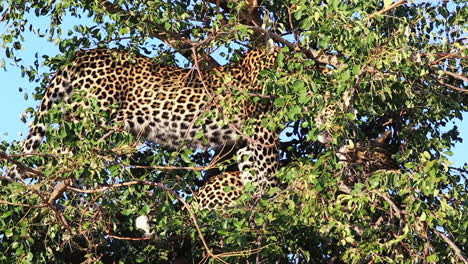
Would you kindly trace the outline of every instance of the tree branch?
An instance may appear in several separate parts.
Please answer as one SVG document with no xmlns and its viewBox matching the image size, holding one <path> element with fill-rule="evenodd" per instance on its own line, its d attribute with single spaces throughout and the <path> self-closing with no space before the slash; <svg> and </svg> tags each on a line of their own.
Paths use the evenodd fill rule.
<svg viewBox="0 0 468 264">
<path fill-rule="evenodd" d="M 458 258 L 462 260 L 465 264 L 468 264 L 468 260 L 463 254 L 460 248 L 449 238 L 444 234 L 440 232 L 437 229 L 433 228 L 434 232 L 448 244 L 454 251 Z M 397 213 L 398 218 L 402 218 L 404 212 L 400 210 L 396 204 L 386 195 L 374 190 L 371 192 L 377 195 L 382 198 L 387 202 L 389 203 L 393 211 Z"/>
<path fill-rule="evenodd" d="M 108 236 L 111 238 L 122 240 L 138 241 L 147 240 L 151 240 L 152 238 L 151 236 L 147 237 L 133 238 L 135 237 L 124 237 L 113 235 L 110 233 L 110 230 L 108 230 Z"/>
<path fill-rule="evenodd" d="M 43 208 L 48 206 L 49 205 L 43 204 L 37 205 L 33 205 L 18 203 L 10 202 L 2 200 L 0 200 L 0 204 L 10 205 L 14 206 L 18 206 L 32 208 Z"/>
<path fill-rule="evenodd" d="M 451 58 L 459 58 L 463 60 L 468 59 L 468 56 L 463 56 L 459 54 L 455 53 L 433 53 L 435 54 L 427 53 L 423 53 L 420 55 L 427 56 L 439 56 L 440 58 L 430 63 L 430 66 L 436 65 L 438 63 L 446 59 Z"/>
<path fill-rule="evenodd" d="M 458 168 L 450 166 L 449 165 L 449 169 L 454 170 L 455 170 L 462 173 L 467 173 L 468 175 L 468 170 L 466 169 Z"/>
<path fill-rule="evenodd" d="M 441 71 L 445 74 L 455 78 L 461 80 L 465 82 L 468 82 L 468 78 L 464 76 L 448 71 Z"/>
<path fill-rule="evenodd" d="M 71 180 L 70 179 L 66 179 L 66 180 L 58 182 L 55 186 L 54 189 L 50 195 L 48 201 L 49 204 L 52 204 L 56 201 L 55 200 L 59 199 L 62 195 L 67 189 L 70 185 L 71 184 Z"/>
<path fill-rule="evenodd" d="M 390 206 L 397 215 L 398 218 L 402 218 L 403 213 L 402 212 L 394 202 L 386 195 L 379 192 L 375 190 L 372 190 L 371 192 L 384 199 Z"/>
<path fill-rule="evenodd" d="M 285 39 L 281 36 L 271 31 L 266 30 L 256 24 L 255 26 L 250 26 L 249 28 L 259 33 L 263 34 L 284 45 L 294 50 L 299 50 L 310 59 L 314 60 L 318 62 L 326 65 L 330 65 L 337 69 L 339 69 L 345 65 L 339 62 L 336 56 L 332 56 L 323 54 L 316 50 L 307 49 Z"/>
<path fill-rule="evenodd" d="M 261 24 L 262 22 L 261 15 L 259 10 L 258 1 L 256 0 L 248 0 L 248 6 L 240 11 L 239 16 L 240 23 L 246 25 Z M 208 0 L 207 2 L 214 4 L 218 7 L 222 8 L 224 11 L 224 13 L 229 13 L 238 12 L 234 4 L 234 9 L 228 7 L 228 0 Z"/>
<path fill-rule="evenodd" d="M 147 19 L 141 21 L 141 19 L 135 15 L 131 14 L 122 8 L 118 5 L 109 1 L 105 1 L 100 5 L 110 14 L 117 14 L 121 16 L 121 18 L 126 19 L 130 21 L 135 24 L 143 22 L 147 24 L 149 29 L 149 36 L 156 38 L 162 41 L 179 52 L 186 58 L 191 61 L 192 59 L 192 55 L 191 51 L 192 45 L 184 41 L 190 39 L 190 31 L 180 33 L 176 33 L 166 29 L 164 25 L 160 25 L 153 22 Z M 210 56 L 207 56 L 206 61 L 204 61 L 203 67 L 208 69 L 213 68 L 220 65 L 217 61 Z"/>
<path fill-rule="evenodd" d="M 458 258 L 464 262 L 466 264 L 468 264 L 468 260 L 463 254 L 460 248 L 449 238 L 444 234 L 435 229 L 434 228 L 434 232 L 448 244 L 454 251 Z"/>
<path fill-rule="evenodd" d="M 169 170 L 186 170 L 201 171 L 216 168 L 216 166 L 210 164 L 207 166 L 197 166 L 199 167 L 193 166 L 182 167 L 174 166 L 161 166 L 141 165 L 130 165 L 117 163 L 113 163 L 123 167 L 130 168 L 149 169 Z"/>
<path fill-rule="evenodd" d="M 446 86 L 447 87 L 453 90 L 459 91 L 464 93 L 468 93 L 468 90 L 457 87 L 450 84 L 448 84 L 440 80 L 438 80 L 438 84 L 439 83 Z"/>
<path fill-rule="evenodd" d="M 407 1 L 405 0 L 401 0 L 399 1 L 394 3 L 386 8 L 383 9 L 369 16 L 370 19 L 372 19 L 379 15 L 383 14 L 399 6 L 407 3 Z"/>
<path fill-rule="evenodd" d="M 15 165 L 21 170 L 34 174 L 38 176 L 43 176 L 43 174 L 39 171 L 32 169 L 17 161 L 13 160 L 10 156 L 3 152 L 0 152 L 0 159 L 6 160 L 10 163 L 14 164 Z"/>
</svg>

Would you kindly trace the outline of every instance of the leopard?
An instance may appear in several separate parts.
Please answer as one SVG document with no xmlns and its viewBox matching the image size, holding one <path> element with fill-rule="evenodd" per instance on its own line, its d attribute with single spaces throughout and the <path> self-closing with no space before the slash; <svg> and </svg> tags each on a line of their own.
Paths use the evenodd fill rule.
<svg viewBox="0 0 468 264">
<path fill-rule="evenodd" d="M 234 101 L 233 91 L 261 93 L 263 86 L 259 79 L 260 72 L 275 67 L 276 53 L 264 47 L 250 49 L 238 62 L 216 67 L 210 70 L 177 67 L 158 63 L 153 59 L 140 54 L 133 54 L 124 50 L 100 48 L 79 51 L 72 62 L 58 69 L 51 79 L 23 145 L 23 153 L 36 153 L 46 135 L 48 125 L 44 121 L 44 115 L 58 102 L 71 103 L 72 96 L 79 91 L 84 91 L 87 96 L 96 100 L 100 110 L 109 112 L 112 122 L 120 125 L 124 130 L 136 135 L 142 136 L 148 141 L 173 149 L 185 146 L 201 149 L 240 146 L 237 151 L 238 172 L 222 172 L 210 178 L 195 194 L 195 199 L 201 208 L 219 208 L 233 203 L 248 182 L 261 189 L 266 189 L 277 184 L 276 178 L 272 176 L 278 168 L 279 158 L 276 146 L 277 134 L 263 127 L 260 121 L 268 107 L 248 100 Z M 227 107 L 220 107 L 218 102 L 224 101 L 240 106 L 241 110 L 229 123 L 223 122 Z M 250 137 L 241 131 L 250 118 L 254 118 L 253 132 Z M 17 167 L 9 171 L 11 178 L 21 178 L 23 172 Z M 207 113 L 214 113 L 214 117 L 207 118 Z"/>
</svg>

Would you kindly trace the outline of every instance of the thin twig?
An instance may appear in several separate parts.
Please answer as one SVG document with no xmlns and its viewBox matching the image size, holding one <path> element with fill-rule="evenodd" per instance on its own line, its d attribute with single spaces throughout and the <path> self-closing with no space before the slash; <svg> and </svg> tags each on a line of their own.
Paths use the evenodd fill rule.
<svg viewBox="0 0 468 264">
<path fill-rule="evenodd" d="M 394 3 L 386 8 L 383 9 L 369 16 L 370 19 L 372 19 L 376 17 L 378 15 L 380 15 L 389 11 L 399 6 L 407 3 L 407 1 L 405 0 L 401 0 L 399 1 Z"/>
<path fill-rule="evenodd" d="M 467 169 L 452 167 L 453 166 L 449 166 L 449 169 L 458 171 L 459 172 L 464 173 L 468 173 L 468 170 Z"/>
<path fill-rule="evenodd" d="M 291 6 L 287 8 L 288 12 L 288 19 L 289 25 L 294 36 L 296 43 L 300 44 L 300 38 L 296 31 L 293 23 L 292 14 L 294 12 L 290 11 L 298 5 L 296 4 L 292 4 Z"/>
<path fill-rule="evenodd" d="M 124 237 L 113 235 L 109 233 L 108 232 L 108 236 L 111 238 L 122 240 L 136 241 L 149 240 L 153 238 L 150 237 L 144 237 L 138 238 L 128 237 Z"/>
<path fill-rule="evenodd" d="M 459 58 L 463 60 L 464 60 L 468 59 L 468 56 L 462 56 L 461 54 L 455 53 L 418 53 L 422 56 L 428 57 L 429 56 L 433 56 L 442 57 L 442 60 L 448 58 Z M 435 64 L 439 62 L 439 60 L 436 60 L 429 65 L 431 65 Z"/>
<path fill-rule="evenodd" d="M 434 233 L 435 233 L 441 238 L 454 250 L 457 257 L 461 259 L 463 263 L 468 264 L 468 260 L 462 253 L 461 249 L 449 238 L 444 234 L 440 232 L 436 229 L 434 229 Z M 386 195 L 374 190 L 374 191 L 371 192 L 382 198 L 388 203 L 389 203 L 391 208 L 396 212 L 398 218 L 402 218 L 403 213 L 393 201 Z"/>
<path fill-rule="evenodd" d="M 122 164 L 118 164 L 120 165 L 127 168 L 131 168 L 150 169 L 169 170 L 187 170 L 200 171 L 216 168 L 216 166 L 210 164 L 206 166 L 197 166 L 199 167 L 193 166 L 180 167 L 178 166 L 161 166 L 141 165 L 134 165 L 128 164 L 130 165 Z"/>
<path fill-rule="evenodd" d="M 439 62 L 444 60 L 448 58 L 457 58 L 466 59 L 468 58 L 455 53 L 449 53 L 447 54 L 425 54 L 423 55 L 427 55 L 425 56 L 430 55 L 442 56 L 442 57 L 434 61 L 435 62 L 430 63 L 431 66 L 439 63 Z"/>
<path fill-rule="evenodd" d="M 120 5 L 107 1 L 103 1 L 101 5 L 108 13 L 113 14 L 118 14 L 120 20 L 127 20 L 133 23 L 138 24 L 142 22 L 146 24 L 148 29 L 145 33 L 149 36 L 157 38 L 177 50 L 185 57 L 189 60 L 191 60 L 190 52 L 192 45 L 180 40 L 189 39 L 190 37 L 190 30 L 186 30 L 182 32 L 175 33 L 171 29 L 167 30 L 163 24 L 155 23 L 149 19 L 141 20 L 138 13 L 133 13 L 123 9 Z M 212 68 L 220 65 L 214 58 L 208 57 L 205 64 L 206 68 Z"/>
<path fill-rule="evenodd" d="M 49 206 L 45 204 L 37 205 L 33 205 L 18 203 L 10 202 L 2 200 L 0 200 L 0 204 L 12 205 L 13 206 L 18 206 L 32 208 L 43 208 Z"/>
<path fill-rule="evenodd" d="M 49 204 L 48 208 L 52 210 L 55 214 L 56 218 L 61 222 L 64 227 L 70 231 L 71 231 L 71 229 L 70 225 L 69 225 L 67 220 L 64 216 L 61 211 L 57 209 L 54 205 Z"/>
<path fill-rule="evenodd" d="M 1 16 L 0 21 L 5 21 L 7 18 L 9 14 L 9 8 L 7 8 L 3 14 Z"/>
<path fill-rule="evenodd" d="M 56 157 L 59 155 L 53 154 L 46 154 L 38 152 L 32 152 L 30 153 L 12 154 L 4 154 L 11 158 L 15 158 L 26 157 L 32 156 L 49 157 Z"/>
<path fill-rule="evenodd" d="M 267 95 L 256 93 L 247 93 L 247 95 L 251 96 L 255 96 L 260 98 L 271 99 L 275 99 L 279 97 L 280 96 L 274 95 Z"/>
</svg>

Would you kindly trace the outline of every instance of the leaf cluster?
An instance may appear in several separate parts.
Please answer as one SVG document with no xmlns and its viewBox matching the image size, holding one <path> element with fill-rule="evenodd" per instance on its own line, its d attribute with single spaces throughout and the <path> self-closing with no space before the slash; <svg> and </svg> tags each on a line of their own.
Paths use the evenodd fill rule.
<svg viewBox="0 0 468 264">
<path fill-rule="evenodd" d="M 282 185 L 261 196 L 250 184 L 235 208 L 218 211 L 200 211 L 183 203 L 192 201 L 194 192 L 209 178 L 199 167 L 209 165 L 214 152 L 184 148 L 173 150 L 142 141 L 113 125 L 107 112 L 100 111 L 96 100 L 78 92 L 72 102 L 83 107 L 73 110 L 70 105 L 58 104 L 44 118 L 51 124 L 45 141 L 36 155 L 21 155 L 18 142 L 1 142 L 0 152 L 9 152 L 11 159 L 0 159 L 0 167 L 9 168 L 12 160 L 41 173 L 16 183 L 1 178 L 0 205 L 0 262 L 41 263 L 101 262 L 142 263 L 186 262 L 282 263 L 466 263 L 468 250 L 467 168 L 455 168 L 450 158 L 454 144 L 461 141 L 458 128 L 449 126 L 454 119 L 461 119 L 468 109 L 466 82 L 466 38 L 463 34 L 467 9 L 461 1 L 449 1 L 436 5 L 424 2 L 393 5 L 388 1 L 275 1 L 258 1 L 258 8 L 250 5 L 253 1 L 104 1 L 11 1 L 0 6 L 0 12 L 8 29 L 0 35 L 5 56 L 1 61 L 21 68 L 25 77 L 37 84 L 35 98 L 40 99 L 51 76 L 41 65 L 46 64 L 51 71 L 69 62 L 77 49 L 93 47 L 116 47 L 153 55 L 158 52 L 158 59 L 172 65 L 181 54 L 192 64 L 208 69 L 217 65 L 208 55 L 213 50 L 232 56 L 234 48 L 258 44 L 267 34 L 281 46 L 276 67 L 261 72 L 262 94 L 232 92 L 232 102 L 219 102 L 226 111 L 226 124 L 242 110 L 236 102 L 271 103 L 262 121 L 264 126 L 280 133 L 281 168 L 277 175 Z M 32 34 L 58 46 L 61 54 L 54 57 L 37 55 L 33 64 L 22 60 L 21 50 L 29 47 L 24 35 Z M 149 215 L 152 234 L 147 237 L 134 226 L 139 215 Z M 60 196 L 52 196 L 63 182 L 69 184 Z M 46 17 L 48 27 L 37 27 L 34 21 Z M 71 18 L 74 26 L 68 29 L 63 22 Z M 264 29 L 256 22 L 266 22 Z"/>
</svg>

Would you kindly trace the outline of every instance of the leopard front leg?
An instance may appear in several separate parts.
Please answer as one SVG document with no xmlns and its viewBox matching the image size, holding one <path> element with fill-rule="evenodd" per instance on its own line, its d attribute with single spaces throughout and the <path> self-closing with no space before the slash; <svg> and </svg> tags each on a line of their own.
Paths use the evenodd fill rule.
<svg viewBox="0 0 468 264">
<path fill-rule="evenodd" d="M 199 190 L 195 195 L 196 201 L 201 209 L 216 209 L 229 207 L 235 205 L 235 201 L 240 197 L 245 186 L 249 182 L 258 189 L 258 195 L 262 195 L 272 187 L 276 187 L 278 183 L 275 174 L 278 168 L 279 160 L 278 151 L 276 145 L 276 136 L 265 128 L 259 126 L 255 128 L 255 135 L 249 141 L 247 146 L 239 149 L 237 152 L 237 159 L 239 171 L 233 172 L 225 172 L 214 176 L 203 186 Z"/>
<path fill-rule="evenodd" d="M 275 174 L 278 169 L 279 161 L 279 157 L 278 150 L 276 146 L 277 136 L 266 128 L 257 125 L 254 129 L 254 135 L 250 138 L 247 146 L 238 150 L 237 155 L 239 170 L 241 171 L 244 184 L 251 182 L 256 187 L 260 188 L 260 191 L 265 191 L 269 188 L 277 185 L 277 181 Z"/>
</svg>

